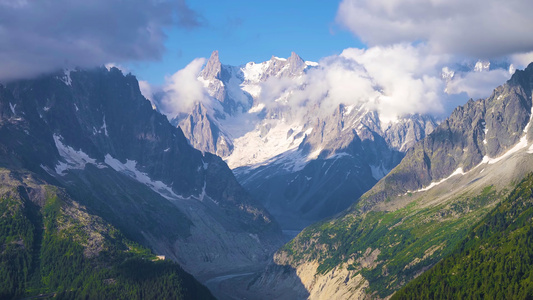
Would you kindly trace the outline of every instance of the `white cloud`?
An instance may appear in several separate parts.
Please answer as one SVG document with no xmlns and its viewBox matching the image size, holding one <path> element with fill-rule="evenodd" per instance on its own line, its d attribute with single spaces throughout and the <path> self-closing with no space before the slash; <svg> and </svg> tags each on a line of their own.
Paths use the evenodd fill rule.
<svg viewBox="0 0 533 300">
<path fill-rule="evenodd" d="M 402 44 L 385 47 L 373 47 L 366 50 L 360 50 L 348 49 L 343 52 L 342 56 L 348 57 L 363 65 L 368 75 L 376 84 L 380 88 L 381 94 L 376 100 L 375 105 L 384 117 L 388 118 L 409 113 L 431 113 L 436 114 L 444 112 L 441 100 L 443 96 L 444 84 L 440 77 L 439 67 L 448 63 L 448 57 L 431 54 L 425 46 L 421 45 L 415 47 L 408 44 Z"/>
<path fill-rule="evenodd" d="M 522 53 L 511 55 L 510 60 L 511 62 L 514 66 L 515 67 L 519 69 L 523 69 L 528 66 L 532 61 L 533 63 L 533 51 L 525 53 Z"/>
<path fill-rule="evenodd" d="M 112 68 L 116 68 L 120 70 L 123 74 L 126 74 L 131 73 L 130 70 L 122 65 L 114 63 L 108 63 L 104 65 L 107 69 L 108 71 L 112 69 Z"/>
<path fill-rule="evenodd" d="M 178 114 L 183 112 L 188 113 L 192 110 L 193 106 L 196 102 L 202 102 L 207 103 L 210 97 L 203 85 L 197 78 L 206 60 L 205 58 L 197 58 L 190 63 L 184 68 L 180 70 L 171 76 L 166 78 L 166 83 L 162 90 L 166 93 L 161 101 L 161 109 L 169 118 L 173 118 Z"/>
<path fill-rule="evenodd" d="M 510 78 L 509 70 L 499 69 L 481 72 L 468 72 L 461 76 L 455 78 L 448 83 L 446 91 L 450 94 L 459 94 L 464 92 L 469 98 L 478 99 L 487 97 L 493 89 L 503 84 Z"/>
<path fill-rule="evenodd" d="M 146 81 L 140 80 L 138 81 L 139 85 L 139 88 L 142 94 L 146 99 L 150 101 L 151 104 L 153 109 L 156 110 L 157 108 L 156 102 L 154 100 L 154 92 L 152 86 Z"/>
<path fill-rule="evenodd" d="M 151 85 L 146 81 L 140 80 L 139 81 L 139 86 L 140 90 L 144 97 L 151 101 L 153 101 L 153 93 Z"/>
<path fill-rule="evenodd" d="M 431 113 L 438 114 L 443 112 L 443 107 L 440 96 L 444 94 L 444 83 L 436 66 L 441 66 L 446 62 L 442 57 L 429 54 L 426 48 L 404 44 L 387 47 L 374 47 L 366 50 L 362 49 L 345 49 L 341 55 L 328 57 L 320 61 L 319 66 L 310 70 L 301 78 L 291 80 L 287 79 L 270 79 L 262 89 L 260 100 L 271 105 L 285 103 L 293 108 L 305 111 L 310 107 L 315 107 L 326 114 L 330 113 L 340 105 L 364 104 L 370 109 L 377 109 L 383 118 L 392 119 L 408 113 Z"/>
<path fill-rule="evenodd" d="M 320 113 L 331 114 L 340 104 L 349 105 L 363 104 L 369 109 L 378 110 L 382 119 L 391 120 L 406 114 L 419 113 L 443 116 L 458 105 L 463 104 L 469 98 L 480 98 L 489 96 L 494 88 L 504 83 L 511 75 L 507 69 L 498 69 L 480 72 L 466 71 L 458 71 L 450 81 L 443 80 L 442 73 L 443 67 L 456 67 L 461 64 L 454 55 L 435 54 L 425 44 L 413 45 L 404 43 L 387 46 L 377 46 L 366 49 L 345 49 L 341 55 L 328 57 L 321 60 L 318 67 L 310 69 L 304 76 L 292 79 L 288 78 L 271 78 L 263 85 L 259 100 L 269 107 L 289 106 L 296 117 L 308 112 L 310 108 L 317 108 Z"/>
<path fill-rule="evenodd" d="M 437 53 L 460 54 L 478 58 L 495 58 L 530 51 L 533 47 L 533 36 L 530 31 L 533 26 L 533 19 L 530 14 L 533 9 L 533 1 L 527 0 L 510 0 L 506 1 L 494 0 L 343 0 L 339 6 L 337 17 L 337 21 L 346 27 L 370 46 L 381 45 L 389 45 L 406 42 L 410 43 L 419 42 L 427 43 L 433 52 Z"/>
<path fill-rule="evenodd" d="M 200 25 L 201 17 L 189 8 L 184 0 L 133 0 L 129 1 L 115 0 L 41 0 L 37 1 L 17 0 L 0 0 L 0 38 L 1 42 L 0 53 L 0 80 L 6 80 L 30 77 L 63 68 L 99 66 L 109 62 L 125 62 L 160 59 L 165 49 L 164 44 L 166 37 L 164 29 L 176 24 L 188 28 Z"/>
</svg>

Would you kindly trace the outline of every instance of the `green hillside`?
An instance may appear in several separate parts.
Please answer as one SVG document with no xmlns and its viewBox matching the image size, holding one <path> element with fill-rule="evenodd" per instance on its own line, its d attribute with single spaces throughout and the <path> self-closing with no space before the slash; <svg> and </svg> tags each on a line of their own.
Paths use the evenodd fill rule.
<svg viewBox="0 0 533 300">
<path fill-rule="evenodd" d="M 411 282 L 395 294 L 392 299 L 533 299 L 533 173 L 524 179 L 513 192 L 477 225 L 471 230 L 469 234 L 458 246 L 452 254 L 444 259 L 431 269 Z"/>
<path fill-rule="evenodd" d="M 56 187 L 39 182 L 28 173 L 20 173 L 1 169 L 0 177 L 0 299 L 17 299 L 38 295 L 54 296 L 59 299 L 212 299 L 210 292 L 176 264 L 169 261 L 160 261 L 147 249 L 125 238 L 118 230 L 106 223 L 100 218 L 90 214 L 84 207 L 71 200 L 65 192 Z"/>
<path fill-rule="evenodd" d="M 300 261 L 315 260 L 319 262 L 318 273 L 325 273 L 340 265 L 363 275 L 369 282 L 368 293 L 375 293 L 382 298 L 388 296 L 425 269 L 431 266 L 450 253 L 465 236 L 472 225 L 472 220 L 479 220 L 489 211 L 489 207 L 506 192 L 497 192 L 489 185 L 479 195 L 467 194 L 459 195 L 445 203 L 429 207 L 423 207 L 418 202 L 423 200 L 415 200 L 405 207 L 394 211 L 372 211 L 361 214 L 347 214 L 341 218 L 316 224 L 309 227 L 293 240 L 283 247 L 280 252 L 288 253 L 293 260 L 288 262 L 296 266 Z"/>
</svg>

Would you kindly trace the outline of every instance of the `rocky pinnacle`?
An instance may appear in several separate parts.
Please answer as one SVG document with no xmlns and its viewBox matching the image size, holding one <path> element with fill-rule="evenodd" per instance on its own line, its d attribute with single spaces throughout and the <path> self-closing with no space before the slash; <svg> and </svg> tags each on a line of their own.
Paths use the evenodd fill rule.
<svg viewBox="0 0 533 300">
<path fill-rule="evenodd" d="M 219 79 L 222 68 L 222 67 L 221 63 L 219 59 L 218 50 L 214 50 L 216 51 L 213 51 L 204 69 L 201 71 L 200 76 L 204 78 L 205 80 L 214 79 L 216 78 Z"/>
</svg>

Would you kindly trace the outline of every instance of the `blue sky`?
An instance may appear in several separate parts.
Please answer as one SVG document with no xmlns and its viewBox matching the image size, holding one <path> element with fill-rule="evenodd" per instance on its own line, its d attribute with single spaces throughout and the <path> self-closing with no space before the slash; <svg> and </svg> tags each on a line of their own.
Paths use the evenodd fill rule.
<svg viewBox="0 0 533 300">
<path fill-rule="evenodd" d="M 350 47 L 365 47 L 352 33 L 335 23 L 339 1 L 316 0 L 252 1 L 237 0 L 219 1 L 207 0 L 205 1 L 188 1 L 189 7 L 200 15 L 200 26 L 192 28 L 176 27 L 165 29 L 168 38 L 165 44 L 166 49 L 161 60 L 130 63 L 125 66 L 141 80 L 145 80 L 153 84 L 163 84 L 165 75 L 170 75 L 181 69 L 197 57 L 208 57 L 213 50 L 219 50 L 220 58 L 223 64 L 238 65 L 251 61 L 260 62 L 270 59 L 272 55 L 280 57 L 289 57 L 292 50 L 306 60 L 317 61 L 322 57 L 338 54 L 344 49 Z"/>
</svg>

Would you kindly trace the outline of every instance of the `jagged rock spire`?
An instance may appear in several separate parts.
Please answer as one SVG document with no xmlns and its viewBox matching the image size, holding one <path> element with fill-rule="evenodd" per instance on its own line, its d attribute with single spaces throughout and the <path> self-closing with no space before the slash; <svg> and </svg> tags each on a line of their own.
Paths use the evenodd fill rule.
<svg viewBox="0 0 533 300">
<path fill-rule="evenodd" d="M 305 61 L 299 56 L 295 52 L 291 52 L 291 56 L 287 59 L 280 59 L 274 56 L 272 56 L 270 65 L 266 72 L 262 76 L 261 80 L 265 80 L 272 76 L 286 76 L 291 77 L 300 75 L 306 67 Z"/>
<path fill-rule="evenodd" d="M 289 70 L 290 75 L 297 75 L 304 70 L 306 66 L 304 60 L 294 52 L 291 52 L 291 56 L 288 58 Z"/>
<path fill-rule="evenodd" d="M 220 61 L 219 58 L 218 50 L 214 50 L 216 51 L 213 51 L 206 65 L 202 71 L 201 70 L 200 76 L 207 80 L 210 79 L 218 78 L 221 72 L 222 66 Z"/>
</svg>

